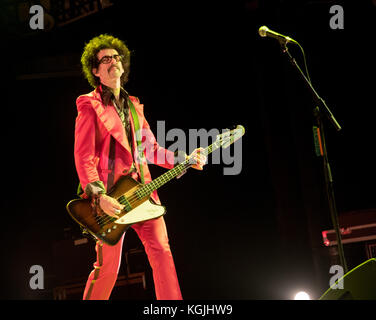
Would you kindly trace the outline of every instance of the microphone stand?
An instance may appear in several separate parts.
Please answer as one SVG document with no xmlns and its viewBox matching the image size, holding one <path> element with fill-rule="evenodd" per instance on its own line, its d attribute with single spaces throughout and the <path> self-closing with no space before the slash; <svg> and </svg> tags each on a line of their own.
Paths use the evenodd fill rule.
<svg viewBox="0 0 376 320">
<path fill-rule="evenodd" d="M 333 181 L 327 154 L 324 132 L 324 124 L 322 120 L 322 113 L 319 106 L 323 108 L 325 114 L 338 132 L 341 128 L 323 99 L 316 92 L 311 83 L 304 74 L 294 58 L 293 58 L 288 50 L 287 45 L 288 41 L 279 40 L 283 53 L 287 55 L 290 61 L 300 74 L 309 89 L 310 90 L 317 105 L 314 109 L 313 113 L 317 121 L 319 144 L 321 140 L 320 149 L 320 154 L 323 158 L 323 165 L 325 180 L 326 190 L 332 222 L 336 235 L 340 262 L 344 270 L 344 274 L 348 272 L 347 266 L 342 243 L 337 211 L 334 194 Z"/>
</svg>

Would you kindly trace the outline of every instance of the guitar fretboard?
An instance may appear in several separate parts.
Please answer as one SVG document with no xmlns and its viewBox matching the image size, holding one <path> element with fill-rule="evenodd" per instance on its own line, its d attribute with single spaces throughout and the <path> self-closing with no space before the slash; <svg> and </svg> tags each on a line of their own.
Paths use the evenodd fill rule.
<svg viewBox="0 0 376 320">
<path fill-rule="evenodd" d="M 145 185 L 141 188 L 136 191 L 136 195 L 140 198 L 150 195 L 153 191 L 157 189 L 189 168 L 192 164 L 191 159 L 187 159 L 175 167 L 171 169 L 154 180 Z M 202 154 L 207 155 L 211 153 L 217 149 L 221 146 L 221 141 L 217 141 L 205 148 Z"/>
</svg>

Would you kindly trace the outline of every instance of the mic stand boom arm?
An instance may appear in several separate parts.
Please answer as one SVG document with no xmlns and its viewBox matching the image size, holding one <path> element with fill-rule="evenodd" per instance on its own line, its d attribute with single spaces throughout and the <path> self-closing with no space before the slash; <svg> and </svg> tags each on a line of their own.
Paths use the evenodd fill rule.
<svg viewBox="0 0 376 320">
<path fill-rule="evenodd" d="M 337 211 L 334 194 L 333 185 L 333 181 L 327 154 L 324 132 L 324 127 L 319 106 L 316 106 L 314 110 L 314 115 L 316 118 L 319 130 L 319 136 L 322 146 L 321 154 L 323 158 L 323 165 L 325 180 L 326 190 L 332 222 L 336 235 L 338 247 L 338 252 L 341 264 L 344 270 L 344 274 L 348 272 L 342 243 Z M 282 50 L 288 57 L 293 66 L 297 69 L 313 95 L 315 102 L 325 110 L 326 115 L 337 131 L 341 131 L 341 126 L 340 126 L 324 101 L 317 93 L 310 82 L 304 74 L 294 58 L 291 55 L 286 45 L 286 42 L 280 42 Z"/>
</svg>

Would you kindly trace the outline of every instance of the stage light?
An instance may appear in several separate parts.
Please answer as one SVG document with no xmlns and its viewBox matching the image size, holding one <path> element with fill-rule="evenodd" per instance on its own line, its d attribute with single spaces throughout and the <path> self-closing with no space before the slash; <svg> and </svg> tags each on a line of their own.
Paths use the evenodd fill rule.
<svg viewBox="0 0 376 320">
<path fill-rule="evenodd" d="M 298 292 L 295 296 L 294 299 L 295 300 L 311 300 L 309 295 L 305 292 L 303 291 Z"/>
</svg>

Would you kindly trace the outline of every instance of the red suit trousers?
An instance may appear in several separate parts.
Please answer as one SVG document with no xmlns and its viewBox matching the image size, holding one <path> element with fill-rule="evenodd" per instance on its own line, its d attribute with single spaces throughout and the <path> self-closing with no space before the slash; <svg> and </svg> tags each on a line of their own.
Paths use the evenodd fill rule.
<svg viewBox="0 0 376 320">
<path fill-rule="evenodd" d="M 153 277 L 155 288 L 156 298 L 159 300 L 181 300 L 182 298 L 174 263 L 169 243 L 166 226 L 163 217 L 132 225 L 133 230 L 135 230 L 144 246 L 147 256 L 153 272 Z M 121 261 L 122 249 L 124 235 L 116 245 L 112 246 L 106 244 L 101 241 L 97 241 L 96 247 L 97 259 L 94 265 L 94 269 L 90 274 L 85 287 L 83 299 L 88 300 L 102 300 L 109 299 L 117 278 Z"/>
</svg>

